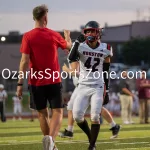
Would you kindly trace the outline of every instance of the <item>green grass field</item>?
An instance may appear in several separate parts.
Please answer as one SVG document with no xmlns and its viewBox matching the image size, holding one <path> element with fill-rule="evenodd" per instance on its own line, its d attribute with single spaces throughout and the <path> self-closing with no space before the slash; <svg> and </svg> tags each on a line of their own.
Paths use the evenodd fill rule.
<svg viewBox="0 0 150 150">
<path fill-rule="evenodd" d="M 42 135 L 39 127 L 39 123 L 37 119 L 35 122 L 28 122 L 30 121 L 26 119 L 22 121 L 15 121 L 9 120 L 5 123 L 0 123 L 0 150 L 42 150 Z M 105 124 L 101 125 L 101 130 L 98 138 L 97 145 L 97 150 L 146 150 L 150 149 L 150 124 L 140 125 L 142 124 L 123 125 L 119 135 L 118 138 L 114 139 L 109 139 L 111 135 L 111 133 L 109 130 L 110 126 L 104 122 L 104 123 Z M 59 137 L 57 137 L 56 142 L 56 144 L 59 150 L 87 150 L 88 144 L 87 138 L 86 137 L 82 131 L 75 124 L 74 134 L 74 138 L 72 139 L 66 139 L 68 138 L 63 139 Z M 64 119 L 61 131 L 66 127 L 67 123 L 67 119 Z M 115 121 L 121 123 L 121 119 L 117 118 L 116 117 Z M 137 118 L 134 118 L 134 122 L 138 122 Z"/>
</svg>

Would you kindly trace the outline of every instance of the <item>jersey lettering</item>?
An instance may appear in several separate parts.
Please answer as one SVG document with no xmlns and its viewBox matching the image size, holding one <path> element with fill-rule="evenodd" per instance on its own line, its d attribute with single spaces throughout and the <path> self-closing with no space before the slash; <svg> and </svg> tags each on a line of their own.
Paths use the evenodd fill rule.
<svg viewBox="0 0 150 150">
<path fill-rule="evenodd" d="M 88 58 L 85 63 L 84 65 L 87 69 L 91 68 L 93 69 L 90 71 L 94 72 L 99 70 L 95 68 L 100 64 L 100 58 L 94 58 L 94 62 L 95 62 L 93 66 L 91 64 L 92 57 L 88 57 Z"/>
</svg>

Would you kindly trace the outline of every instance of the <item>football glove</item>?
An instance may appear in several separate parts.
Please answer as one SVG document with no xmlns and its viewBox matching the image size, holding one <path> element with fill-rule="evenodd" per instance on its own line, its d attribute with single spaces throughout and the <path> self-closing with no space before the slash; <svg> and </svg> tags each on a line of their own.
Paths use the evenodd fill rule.
<svg viewBox="0 0 150 150">
<path fill-rule="evenodd" d="M 83 43 L 85 40 L 85 38 L 83 34 L 80 34 L 76 40 L 77 41 L 80 43 Z"/>
</svg>

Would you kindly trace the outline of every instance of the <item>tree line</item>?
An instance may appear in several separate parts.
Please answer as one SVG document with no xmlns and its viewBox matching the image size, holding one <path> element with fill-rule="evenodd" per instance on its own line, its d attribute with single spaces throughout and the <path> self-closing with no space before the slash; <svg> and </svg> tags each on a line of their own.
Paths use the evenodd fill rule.
<svg viewBox="0 0 150 150">
<path fill-rule="evenodd" d="M 141 65 L 142 60 L 144 63 L 149 65 L 150 63 L 150 37 L 146 37 L 148 38 L 133 38 L 129 41 L 124 44 L 122 48 L 123 62 L 128 65 Z"/>
</svg>

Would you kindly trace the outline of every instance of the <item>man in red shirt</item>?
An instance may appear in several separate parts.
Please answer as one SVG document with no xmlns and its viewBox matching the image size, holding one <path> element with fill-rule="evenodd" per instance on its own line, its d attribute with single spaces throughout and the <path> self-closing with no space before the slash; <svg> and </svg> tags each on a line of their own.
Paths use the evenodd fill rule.
<svg viewBox="0 0 150 150">
<path fill-rule="evenodd" d="M 30 31 L 25 33 L 23 37 L 20 51 L 21 51 L 22 55 L 20 63 L 19 74 L 19 78 L 17 88 L 17 96 L 20 97 L 22 96 L 23 84 L 23 76 L 26 72 L 29 66 L 30 70 L 29 79 L 29 87 L 31 102 L 30 101 L 31 106 L 30 107 L 37 110 L 41 129 L 44 136 L 43 141 L 44 150 L 57 150 L 54 144 L 55 137 L 58 133 L 62 121 L 63 113 L 62 89 L 60 73 L 60 67 L 58 61 L 58 53 L 57 51 L 59 47 L 62 49 L 70 49 L 72 44 L 70 37 L 70 31 L 64 29 L 64 33 L 65 41 L 60 34 L 50 29 L 46 28 L 48 19 L 48 9 L 45 5 L 41 5 L 33 8 L 33 18 L 35 22 L 35 28 Z M 47 105 L 47 101 L 48 101 L 52 110 L 52 117 L 50 123 Z M 58 73 L 60 77 L 54 78 L 54 72 Z"/>
<path fill-rule="evenodd" d="M 150 80 L 146 79 L 146 72 L 144 71 L 142 71 L 142 78 L 138 80 L 137 81 L 137 85 L 139 96 L 139 112 L 140 122 L 141 124 L 148 123 L 149 123 L 148 120 L 149 113 L 150 99 Z"/>
</svg>

